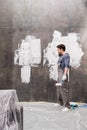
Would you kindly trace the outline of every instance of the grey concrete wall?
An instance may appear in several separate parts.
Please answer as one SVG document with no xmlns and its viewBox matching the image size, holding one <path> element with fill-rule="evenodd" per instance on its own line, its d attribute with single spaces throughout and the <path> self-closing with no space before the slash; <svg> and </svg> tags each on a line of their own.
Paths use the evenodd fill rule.
<svg viewBox="0 0 87 130">
<path fill-rule="evenodd" d="M 13 62 L 14 60 L 14 52 L 17 47 L 18 43 L 21 43 L 21 40 L 25 38 L 27 34 L 28 35 L 33 35 L 37 37 L 37 38 L 41 38 L 41 44 L 42 49 L 44 49 L 52 39 L 52 34 L 55 29 L 61 31 L 63 35 L 67 35 L 68 32 L 73 32 L 73 31 L 81 34 L 81 38 L 80 43 L 82 44 L 82 48 L 85 54 L 83 57 L 81 65 L 77 70 L 71 69 L 71 77 L 70 92 L 70 96 L 71 100 L 76 101 L 82 101 L 87 102 L 87 48 L 87 40 L 86 35 L 87 35 L 86 31 L 87 27 L 87 13 L 86 15 L 87 9 L 87 1 L 85 0 L 53 0 L 14 0 L 16 1 L 10 0 L 1 0 L 0 3 L 0 89 L 7 89 L 11 88 L 16 89 L 20 100 L 25 101 L 31 101 L 29 100 L 37 101 L 41 100 L 52 101 L 56 101 L 56 89 L 54 85 L 54 81 L 50 81 L 49 79 L 48 72 L 48 68 L 43 66 L 41 62 L 41 66 L 40 64 L 38 68 L 32 68 L 32 71 L 31 80 L 30 84 L 23 84 L 21 83 L 20 74 L 20 68 L 19 66 L 15 66 Z"/>
</svg>

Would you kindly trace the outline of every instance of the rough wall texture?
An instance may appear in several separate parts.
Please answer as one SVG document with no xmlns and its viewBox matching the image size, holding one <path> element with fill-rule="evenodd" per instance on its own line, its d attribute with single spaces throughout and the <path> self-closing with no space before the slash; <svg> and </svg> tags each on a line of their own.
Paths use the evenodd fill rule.
<svg viewBox="0 0 87 130">
<path fill-rule="evenodd" d="M 74 101 L 82 101 L 87 102 L 87 48 L 87 36 L 86 38 L 87 32 L 86 33 L 87 25 L 87 19 L 86 15 L 87 9 L 87 1 L 85 0 L 60 0 L 27 0 L 1 0 L 0 3 L 0 89 L 7 89 L 11 88 L 16 89 L 20 100 L 25 101 L 31 101 L 29 100 L 36 101 L 42 100 L 51 101 L 56 101 L 56 89 L 54 85 L 54 81 L 50 81 L 49 79 L 48 72 L 48 68 L 43 66 L 41 62 L 41 66 L 40 64 L 38 68 L 32 68 L 31 75 L 31 80 L 30 84 L 23 84 L 21 83 L 20 74 L 20 67 L 18 66 L 14 66 L 14 52 L 17 47 L 18 43 L 21 43 L 21 40 L 25 38 L 28 35 L 33 35 L 41 39 L 42 50 L 45 48 L 52 39 L 52 34 L 55 29 L 62 32 L 63 35 L 67 35 L 67 33 L 72 32 L 76 32 L 81 34 L 81 37 L 80 44 L 82 44 L 82 48 L 85 54 L 83 57 L 81 65 L 77 70 L 71 69 L 70 94 L 70 99 Z"/>
</svg>

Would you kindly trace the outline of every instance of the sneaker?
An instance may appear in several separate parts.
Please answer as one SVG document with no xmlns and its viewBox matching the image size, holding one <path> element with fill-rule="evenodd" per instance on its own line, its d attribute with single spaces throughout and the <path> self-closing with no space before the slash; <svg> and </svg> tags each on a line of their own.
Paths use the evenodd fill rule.
<svg viewBox="0 0 87 130">
<path fill-rule="evenodd" d="M 62 112 L 66 112 L 70 110 L 70 109 L 66 107 L 62 109 Z"/>
</svg>

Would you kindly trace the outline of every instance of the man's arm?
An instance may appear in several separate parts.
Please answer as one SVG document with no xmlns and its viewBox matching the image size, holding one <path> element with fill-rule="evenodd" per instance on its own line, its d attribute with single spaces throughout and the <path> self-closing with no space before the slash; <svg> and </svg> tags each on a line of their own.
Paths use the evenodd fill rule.
<svg viewBox="0 0 87 130">
<path fill-rule="evenodd" d="M 64 60 L 65 65 L 64 72 L 62 79 L 63 81 L 66 80 L 67 77 L 65 76 L 68 74 L 70 65 L 70 57 L 66 57 Z"/>
<path fill-rule="evenodd" d="M 68 66 L 67 68 L 66 66 L 64 69 L 64 75 L 68 74 L 69 70 Z"/>
</svg>

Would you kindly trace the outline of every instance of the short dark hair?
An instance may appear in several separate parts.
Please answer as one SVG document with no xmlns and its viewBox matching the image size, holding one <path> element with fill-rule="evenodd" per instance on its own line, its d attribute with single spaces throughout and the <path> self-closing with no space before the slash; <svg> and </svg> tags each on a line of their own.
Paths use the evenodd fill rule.
<svg viewBox="0 0 87 130">
<path fill-rule="evenodd" d="M 66 49 L 65 45 L 61 44 L 57 45 L 57 48 L 62 49 L 63 49 L 64 52 Z"/>
</svg>

